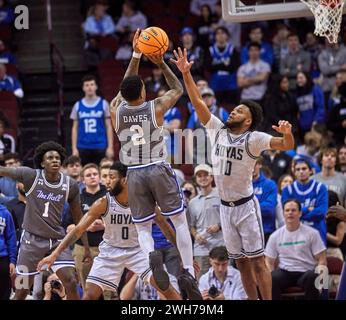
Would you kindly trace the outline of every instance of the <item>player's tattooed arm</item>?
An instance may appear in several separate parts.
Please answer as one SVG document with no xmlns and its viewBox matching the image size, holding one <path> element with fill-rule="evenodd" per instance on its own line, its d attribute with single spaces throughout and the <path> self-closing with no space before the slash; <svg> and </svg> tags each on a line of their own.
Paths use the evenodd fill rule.
<svg viewBox="0 0 346 320">
<path fill-rule="evenodd" d="M 195 108 L 197 115 L 199 119 L 204 125 L 208 123 L 210 119 L 211 114 L 207 106 L 204 102 L 191 74 L 190 70 L 193 64 L 193 61 L 188 61 L 187 56 L 187 50 L 182 51 L 180 47 L 178 50 L 174 50 L 174 54 L 176 59 L 177 60 L 171 59 L 171 62 L 175 64 L 182 74 L 188 95 L 192 103 Z"/>
<path fill-rule="evenodd" d="M 107 207 L 107 201 L 105 197 L 99 199 L 93 204 L 88 213 L 84 215 L 74 229 L 71 230 L 64 238 L 59 245 L 51 254 L 40 261 L 37 267 L 37 270 L 41 270 L 44 265 L 51 266 L 59 255 L 67 248 L 76 242 L 85 233 L 88 228 L 95 220 L 100 218 L 102 214 L 106 213 Z"/>
</svg>

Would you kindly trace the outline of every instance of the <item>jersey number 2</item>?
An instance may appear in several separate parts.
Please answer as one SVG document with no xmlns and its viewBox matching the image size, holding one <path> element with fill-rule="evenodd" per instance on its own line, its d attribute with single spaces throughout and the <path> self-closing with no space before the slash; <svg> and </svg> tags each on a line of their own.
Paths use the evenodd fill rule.
<svg viewBox="0 0 346 320">
<path fill-rule="evenodd" d="M 136 131 L 136 133 L 132 135 L 132 137 L 131 139 L 133 143 L 135 146 L 142 145 L 146 143 L 145 139 L 143 138 L 144 134 L 143 128 L 141 126 L 137 125 L 132 125 L 130 128 L 130 130 L 131 132 Z"/>
<path fill-rule="evenodd" d="M 44 212 L 42 216 L 44 217 L 48 217 L 49 204 L 51 203 L 47 202 L 43 205 L 45 206 Z"/>
</svg>

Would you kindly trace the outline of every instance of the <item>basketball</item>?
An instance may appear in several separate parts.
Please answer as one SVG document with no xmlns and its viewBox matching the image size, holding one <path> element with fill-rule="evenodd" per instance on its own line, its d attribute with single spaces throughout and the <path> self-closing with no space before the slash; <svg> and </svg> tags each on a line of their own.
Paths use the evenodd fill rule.
<svg viewBox="0 0 346 320">
<path fill-rule="evenodd" d="M 141 33 L 138 40 L 138 48 L 142 53 L 147 54 L 159 54 L 163 55 L 167 50 L 168 49 L 169 39 L 165 31 L 160 28 L 156 27 L 149 27 L 141 32 Z"/>
</svg>

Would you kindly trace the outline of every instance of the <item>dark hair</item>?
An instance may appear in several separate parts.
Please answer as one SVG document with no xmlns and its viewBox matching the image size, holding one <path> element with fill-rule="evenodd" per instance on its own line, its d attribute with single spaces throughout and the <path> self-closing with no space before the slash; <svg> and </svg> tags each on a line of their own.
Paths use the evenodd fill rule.
<svg viewBox="0 0 346 320">
<path fill-rule="evenodd" d="M 303 163 L 304 163 L 308 166 L 309 170 L 313 170 L 312 169 L 311 163 L 308 160 L 300 158 L 296 159 L 294 159 L 294 171 L 295 169 L 295 168 L 298 164 Z"/>
<path fill-rule="evenodd" d="M 97 164 L 93 163 L 89 163 L 87 164 L 82 168 L 81 173 L 80 172 L 81 177 L 85 177 L 84 176 L 85 171 L 91 168 L 96 169 L 100 175 L 100 173 L 99 166 Z"/>
<path fill-rule="evenodd" d="M 209 253 L 209 258 L 211 259 L 215 259 L 219 261 L 224 261 L 229 260 L 229 258 L 227 250 L 225 246 L 217 246 L 219 247 L 214 247 Z"/>
<path fill-rule="evenodd" d="M 281 175 L 278 180 L 277 184 L 278 192 L 280 195 L 282 192 L 281 185 L 283 180 L 287 177 L 290 176 L 294 181 L 294 176 L 293 178 L 292 174 L 288 173 Z"/>
<path fill-rule="evenodd" d="M 305 76 L 306 80 L 306 84 L 305 85 L 301 87 L 297 85 L 296 93 L 298 97 L 299 96 L 305 95 L 310 93 L 314 86 L 314 82 L 313 82 L 312 78 L 309 73 L 301 71 L 300 70 L 297 74 L 301 73 Z"/>
<path fill-rule="evenodd" d="M 300 40 L 298 34 L 294 32 L 290 32 L 288 36 L 287 35 L 287 39 L 291 37 L 297 37 L 298 39 L 299 40 Z"/>
<path fill-rule="evenodd" d="M 260 29 L 263 33 L 262 27 L 258 24 L 254 23 L 256 24 L 251 24 L 250 29 L 249 27 L 249 32 L 250 34 L 253 30 Z"/>
<path fill-rule="evenodd" d="M 287 203 L 293 202 L 297 204 L 299 212 L 300 210 L 301 212 L 302 207 L 300 202 L 296 199 L 290 199 L 286 200 L 283 204 L 283 209 L 284 209 Z"/>
<path fill-rule="evenodd" d="M 258 48 L 256 49 L 261 50 L 261 45 L 259 43 L 255 42 L 250 42 L 248 45 L 248 50 L 249 50 L 253 47 Z"/>
<path fill-rule="evenodd" d="M 230 37 L 230 33 L 228 29 L 222 26 L 220 26 L 216 28 L 214 33 L 216 36 L 216 33 L 220 30 L 227 34 L 228 37 Z"/>
<path fill-rule="evenodd" d="M 116 161 L 110 168 L 110 170 L 117 171 L 118 171 L 118 172 L 122 177 L 126 177 L 127 173 L 127 166 L 123 164 L 119 161 Z"/>
<path fill-rule="evenodd" d="M 41 164 L 44 156 L 48 151 L 55 151 L 59 153 L 61 159 L 60 159 L 62 164 L 63 163 L 66 157 L 66 152 L 65 148 L 60 145 L 59 143 L 53 141 L 49 141 L 41 144 L 35 149 L 34 157 L 33 158 L 34 164 L 36 168 L 41 168 Z"/>
<path fill-rule="evenodd" d="M 20 161 L 20 158 L 18 153 L 8 153 L 3 156 L 3 160 L 4 162 L 11 159 L 15 159 L 16 161 Z"/>
<path fill-rule="evenodd" d="M 64 162 L 63 166 L 66 167 L 69 165 L 74 165 L 76 163 L 81 163 L 81 158 L 75 155 L 72 155 L 68 157 Z"/>
<path fill-rule="evenodd" d="M 250 130 L 254 130 L 260 125 L 263 120 L 263 112 L 262 108 L 259 104 L 254 101 L 250 100 L 241 100 L 240 103 L 248 107 L 250 111 L 252 118 L 252 122 L 250 128 Z"/>
<path fill-rule="evenodd" d="M 191 184 L 193 186 L 195 193 L 196 196 L 198 194 L 198 190 L 196 185 L 194 181 L 184 181 L 181 186 L 181 188 L 185 188 L 183 187 L 187 184 Z"/>
<path fill-rule="evenodd" d="M 338 202 L 340 203 L 339 197 L 337 193 L 331 190 L 328 190 L 328 207 L 335 206 Z"/>
<path fill-rule="evenodd" d="M 97 82 L 97 80 L 95 76 L 93 75 L 88 74 L 90 75 L 85 75 L 82 79 L 81 81 L 82 85 L 83 86 L 85 82 L 91 81 L 95 81 L 96 84 Z"/>
<path fill-rule="evenodd" d="M 346 100 L 346 82 L 341 82 L 343 83 L 339 86 L 338 90 L 338 94 L 339 93 L 343 100 Z"/>
<path fill-rule="evenodd" d="M 123 98 L 127 101 L 132 101 L 137 100 L 140 96 L 142 90 L 143 84 L 143 82 L 139 75 L 133 75 L 135 76 L 131 76 L 124 78 L 120 85 L 120 91 Z"/>
</svg>

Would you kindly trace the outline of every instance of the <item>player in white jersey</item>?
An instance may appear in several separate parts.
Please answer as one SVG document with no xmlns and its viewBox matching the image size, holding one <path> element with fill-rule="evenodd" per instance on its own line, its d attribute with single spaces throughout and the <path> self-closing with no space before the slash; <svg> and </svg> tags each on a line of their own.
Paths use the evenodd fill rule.
<svg viewBox="0 0 346 320">
<path fill-rule="evenodd" d="M 272 127 L 284 137 L 273 137 L 263 132 L 253 131 L 262 120 L 262 107 L 253 101 L 242 101 L 231 113 L 227 121 L 223 123 L 210 113 L 201 96 L 190 72 L 193 61 L 188 62 L 186 50 L 182 51 L 179 47 L 178 52 L 174 51 L 176 60 L 171 59 L 182 73 L 185 85 L 190 99 L 195 108 L 199 119 L 206 128 L 212 144 L 212 160 L 215 182 L 218 188 L 221 200 L 220 212 L 222 229 L 227 249 L 231 258 L 236 259 L 237 266 L 241 273 L 243 285 L 249 299 L 258 299 L 256 283 L 257 283 L 263 299 L 271 299 L 271 275 L 265 264 L 264 257 L 264 240 L 260 209 L 257 199 L 253 196 L 252 175 L 257 158 L 262 151 L 269 149 L 288 150 L 294 148 L 294 139 L 291 132 L 292 126 L 286 121 L 279 121 L 279 125 Z"/>
<path fill-rule="evenodd" d="M 138 235 L 134 224 L 132 220 L 131 212 L 128 203 L 128 189 L 126 175 L 127 167 L 117 161 L 110 169 L 109 174 L 109 183 L 111 190 L 106 196 L 96 201 L 77 226 L 69 233 L 66 236 L 57 248 L 52 254 L 40 261 L 37 267 L 40 271 L 45 265 L 49 267 L 53 264 L 55 260 L 64 249 L 74 243 L 87 229 L 96 219 L 102 218 L 105 225 L 105 229 L 102 242 L 99 247 L 100 253 L 94 260 L 92 268 L 86 280 L 86 288 L 83 296 L 83 300 L 98 300 L 102 295 L 104 289 L 116 291 L 125 267 L 141 277 L 144 281 L 148 282 L 158 290 L 163 293 L 166 298 L 175 300 L 182 298 L 170 284 L 167 290 L 163 292 L 157 286 L 152 276 L 148 257 L 141 249 L 138 240 Z M 166 227 L 161 221 L 157 221 L 162 229 Z"/>
</svg>

